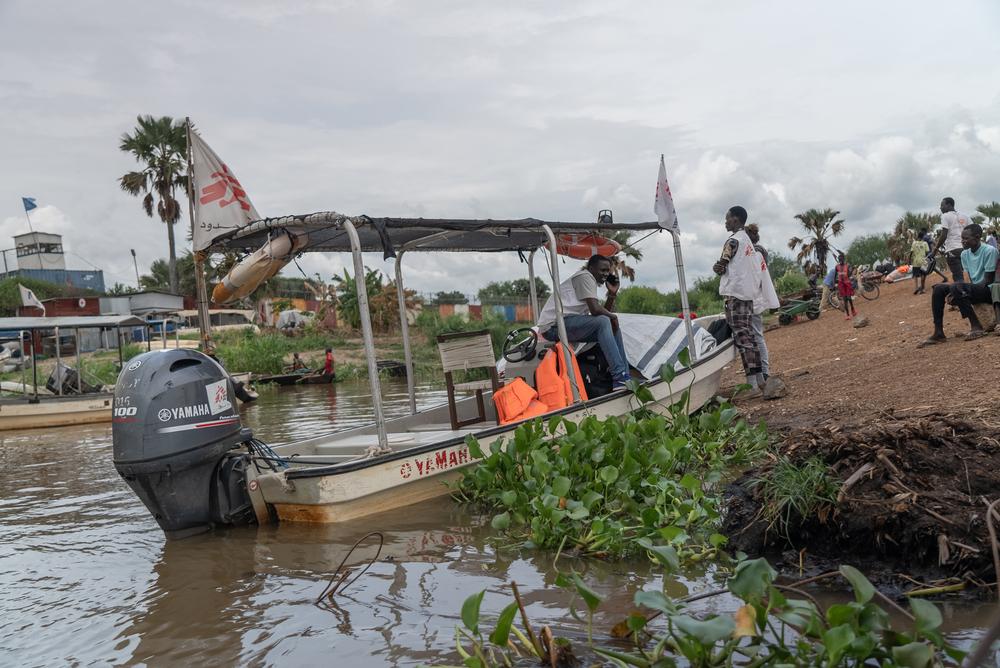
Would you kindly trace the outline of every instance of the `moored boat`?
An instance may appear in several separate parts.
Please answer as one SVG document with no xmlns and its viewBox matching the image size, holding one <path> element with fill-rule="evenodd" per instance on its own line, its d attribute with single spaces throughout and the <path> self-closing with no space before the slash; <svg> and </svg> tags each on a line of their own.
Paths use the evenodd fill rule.
<svg viewBox="0 0 1000 668">
<path fill-rule="evenodd" d="M 232 408 L 231 388 L 217 366 L 191 351 L 166 351 L 150 358 L 124 386 L 140 388 L 120 395 L 139 407 L 141 418 L 135 422 L 114 424 L 115 464 L 121 474 L 154 515 L 169 538 L 179 538 L 218 525 L 268 521 L 339 522 L 414 503 L 448 492 L 445 483 L 476 462 L 466 440 L 472 436 L 485 448 L 499 439 L 511 438 L 518 424 L 499 424 L 491 390 L 419 412 L 416 407 L 405 305 L 399 304 L 410 410 L 407 416 L 386 421 L 383 416 L 379 379 L 364 282 L 359 280 L 357 287 L 375 418 L 369 425 L 272 448 L 241 429 L 238 413 Z M 305 251 L 352 252 L 356 274 L 363 275 L 362 252 L 383 251 L 396 254 L 396 282 L 403 294 L 401 260 L 407 251 L 527 251 L 529 284 L 534 287 L 534 252 L 556 247 L 553 234 L 595 232 L 595 224 L 549 223 L 532 219 L 504 221 L 374 219 L 329 213 L 260 220 L 216 240 L 215 250 L 258 247 L 269 234 L 285 229 L 310 239 Z M 686 397 L 688 411 L 694 411 L 715 396 L 722 368 L 733 359 L 732 341 L 725 340 L 706 353 L 695 348 L 692 322 L 685 317 L 681 346 L 690 349 L 690 363 L 680 367 L 671 383 L 656 377 L 637 378 L 657 402 L 648 405 L 655 411 Z M 638 406 L 633 392 L 621 389 L 588 401 L 574 379 L 572 404 L 542 416 L 559 415 L 569 420 L 627 414 Z M 547 266 L 556 295 L 560 282 L 557 256 L 548 253 Z M 557 323 L 564 352 L 571 349 L 563 326 L 561 301 L 556 300 Z M 622 229 L 636 231 L 659 229 L 656 222 L 616 225 Z M 538 314 L 537 299 L 532 299 L 533 313 Z M 679 349 L 669 358 L 674 365 Z"/>
<path fill-rule="evenodd" d="M 19 385 L 25 397 L 0 399 L 0 430 L 44 428 L 76 425 L 111 421 L 115 406 L 113 393 L 101 387 L 91 387 L 73 370 L 71 379 L 66 379 L 61 375 L 50 391 L 41 389 L 36 364 L 31 364 L 33 380 L 30 386 L 24 379 Z M 102 342 L 122 342 L 122 328 L 147 325 L 145 321 L 136 316 L 110 316 L 38 317 L 0 318 L 0 331 L 18 332 L 19 349 L 29 360 L 34 360 L 41 334 L 50 331 L 54 332 L 56 340 L 60 340 L 60 331 L 78 333 L 82 329 L 100 329 Z M 59 346 L 56 346 L 56 369 L 66 369 L 60 362 Z M 81 365 L 79 359 L 79 343 L 76 343 L 78 369 Z M 121 346 L 117 345 L 121 365 Z"/>
</svg>

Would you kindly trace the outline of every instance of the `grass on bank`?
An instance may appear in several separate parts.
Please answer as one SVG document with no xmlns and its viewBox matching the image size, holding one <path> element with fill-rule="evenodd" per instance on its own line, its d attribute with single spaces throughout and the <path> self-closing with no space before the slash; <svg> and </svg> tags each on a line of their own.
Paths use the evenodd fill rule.
<svg viewBox="0 0 1000 668">
<path fill-rule="evenodd" d="M 768 473 L 751 481 L 751 485 L 761 490 L 763 516 L 770 529 L 777 530 L 782 536 L 787 536 L 791 527 L 806 518 L 817 517 L 822 521 L 835 504 L 839 486 L 825 462 L 820 457 L 811 457 L 798 464 L 786 457 L 780 455 Z"/>
</svg>

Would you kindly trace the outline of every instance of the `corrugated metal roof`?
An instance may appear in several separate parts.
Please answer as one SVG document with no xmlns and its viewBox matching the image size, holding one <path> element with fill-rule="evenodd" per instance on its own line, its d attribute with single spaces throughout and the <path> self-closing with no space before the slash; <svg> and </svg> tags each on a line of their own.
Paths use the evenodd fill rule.
<svg viewBox="0 0 1000 668">
<path fill-rule="evenodd" d="M 147 324 L 144 320 L 132 315 L 105 315 L 101 316 L 75 316 L 53 317 L 20 317 L 0 318 L 0 330 L 27 330 L 50 329 L 55 327 L 66 328 L 87 328 L 100 327 L 107 328 L 121 326 L 139 326 Z"/>
</svg>

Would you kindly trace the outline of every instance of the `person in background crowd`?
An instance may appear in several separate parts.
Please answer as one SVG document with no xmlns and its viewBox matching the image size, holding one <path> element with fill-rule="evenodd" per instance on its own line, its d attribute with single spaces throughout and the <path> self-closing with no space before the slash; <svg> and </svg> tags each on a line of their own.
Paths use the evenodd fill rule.
<svg viewBox="0 0 1000 668">
<path fill-rule="evenodd" d="M 763 314 L 772 309 L 776 308 L 780 305 L 767 267 L 769 259 L 768 251 L 760 244 L 759 227 L 755 224 L 746 225 L 746 232 L 755 250 L 762 257 L 762 264 L 761 289 L 754 301 L 754 310 L 751 320 L 752 330 L 760 351 L 761 365 L 763 379 L 765 383 L 770 376 L 769 353 L 764 335 Z"/>
<path fill-rule="evenodd" d="M 925 288 L 926 274 L 924 267 L 929 251 L 929 247 L 924 238 L 926 234 L 926 229 L 922 228 L 911 245 L 910 254 L 910 261 L 912 274 L 916 285 L 914 292 L 915 295 L 925 293 Z"/>
<path fill-rule="evenodd" d="M 845 319 L 850 319 L 857 316 L 857 312 L 853 302 L 854 290 L 851 269 L 846 260 L 846 255 L 842 252 L 838 254 L 838 263 L 835 268 L 836 276 L 836 285 L 839 296 L 845 311 Z"/>
<path fill-rule="evenodd" d="M 290 366 L 290 372 L 298 371 L 306 368 L 306 366 L 301 360 L 298 352 L 293 353 L 293 358 L 292 362 Z"/>
<path fill-rule="evenodd" d="M 821 299 L 821 309 L 825 309 L 830 304 L 829 300 L 830 294 L 835 287 L 835 278 L 836 268 L 834 265 L 827 273 L 823 280 L 823 285 Z"/>
<path fill-rule="evenodd" d="M 734 344 L 739 351 L 747 381 L 753 389 L 750 396 L 759 396 L 764 380 L 761 365 L 760 351 L 750 322 L 754 312 L 754 302 L 761 288 L 761 260 L 744 228 L 748 215 L 742 206 L 734 206 L 727 211 L 725 218 L 725 227 L 731 234 L 724 245 L 720 259 L 713 266 L 713 271 L 721 277 L 719 291 L 724 300 L 725 318 L 732 332 Z"/>
<path fill-rule="evenodd" d="M 963 251 L 962 238 L 962 230 L 971 223 L 968 216 L 955 211 L 955 200 L 950 197 L 944 197 L 940 204 L 941 216 L 941 228 L 938 232 L 936 242 L 932 249 L 932 254 L 936 254 L 939 249 L 943 250 L 953 282 L 960 283 L 964 280 L 961 257 Z"/>
<path fill-rule="evenodd" d="M 993 230 L 991 229 L 987 235 L 984 243 L 993 247 L 994 248 L 998 248 L 998 242 Z"/>
<path fill-rule="evenodd" d="M 985 332 L 972 307 L 976 303 L 992 303 L 991 284 L 995 283 L 998 260 L 998 250 L 981 242 L 982 228 L 977 224 L 971 224 L 962 231 L 962 241 L 964 248 L 961 257 L 963 268 L 969 275 L 971 283 L 959 282 L 935 285 L 932 291 L 932 313 L 934 324 L 934 333 L 917 347 L 923 347 L 944 342 L 946 338 L 943 329 L 943 320 L 945 301 L 950 300 L 970 323 L 970 332 L 965 336 L 965 340 L 974 340 L 984 336 Z"/>
</svg>

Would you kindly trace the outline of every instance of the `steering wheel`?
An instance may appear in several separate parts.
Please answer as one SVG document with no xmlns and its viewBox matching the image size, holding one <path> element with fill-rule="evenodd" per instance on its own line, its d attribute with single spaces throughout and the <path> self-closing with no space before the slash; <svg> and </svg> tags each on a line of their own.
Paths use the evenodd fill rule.
<svg viewBox="0 0 1000 668">
<path fill-rule="evenodd" d="M 538 339 L 538 333 L 532 328 L 526 327 L 510 331 L 504 341 L 502 351 L 503 358 L 508 362 L 513 363 L 521 362 L 530 360 L 534 358 Z"/>
</svg>

